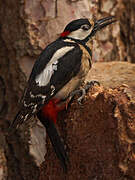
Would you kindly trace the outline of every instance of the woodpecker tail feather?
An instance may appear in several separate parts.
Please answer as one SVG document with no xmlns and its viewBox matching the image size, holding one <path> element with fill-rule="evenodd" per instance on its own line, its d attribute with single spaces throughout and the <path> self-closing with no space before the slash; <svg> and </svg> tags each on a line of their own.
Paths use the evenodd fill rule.
<svg viewBox="0 0 135 180">
<path fill-rule="evenodd" d="M 45 127 L 48 135 L 52 144 L 53 148 L 54 148 L 56 155 L 60 161 L 62 166 L 64 170 L 64 172 L 67 172 L 67 165 L 69 162 L 69 160 L 66 152 L 64 146 L 63 142 L 62 142 L 60 137 L 55 126 L 54 122 L 46 117 L 43 117 L 43 116 L 41 112 L 38 112 L 37 115 L 38 118 Z"/>
</svg>

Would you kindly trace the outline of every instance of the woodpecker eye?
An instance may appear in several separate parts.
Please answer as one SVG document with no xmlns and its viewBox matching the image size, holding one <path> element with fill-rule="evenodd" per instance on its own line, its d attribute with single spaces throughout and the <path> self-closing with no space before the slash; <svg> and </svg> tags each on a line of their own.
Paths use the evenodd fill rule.
<svg viewBox="0 0 135 180">
<path fill-rule="evenodd" d="M 89 30 L 90 28 L 90 26 L 86 24 L 84 25 L 82 25 L 81 28 L 82 29 L 85 31 Z"/>
</svg>

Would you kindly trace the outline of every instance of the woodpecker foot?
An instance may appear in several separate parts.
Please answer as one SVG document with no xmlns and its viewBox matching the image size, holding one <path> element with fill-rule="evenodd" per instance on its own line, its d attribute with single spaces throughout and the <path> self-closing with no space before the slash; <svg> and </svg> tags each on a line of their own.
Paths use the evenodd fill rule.
<svg viewBox="0 0 135 180">
<path fill-rule="evenodd" d="M 84 98 L 88 90 L 94 86 L 96 83 L 99 87 L 100 85 L 101 84 L 97 81 L 93 80 L 94 81 L 87 82 L 85 86 L 83 86 L 85 87 L 74 91 L 69 95 L 70 97 L 69 96 L 70 100 L 76 95 L 79 94 L 81 94 L 81 95 L 77 100 L 80 105 L 82 105 L 82 101 Z"/>
</svg>

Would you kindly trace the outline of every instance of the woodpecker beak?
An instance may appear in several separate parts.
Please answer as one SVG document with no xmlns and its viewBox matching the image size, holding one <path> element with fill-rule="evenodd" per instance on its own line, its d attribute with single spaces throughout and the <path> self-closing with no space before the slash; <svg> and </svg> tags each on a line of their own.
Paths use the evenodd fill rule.
<svg viewBox="0 0 135 180">
<path fill-rule="evenodd" d="M 117 21 L 114 16 L 108 16 L 110 17 L 106 17 L 95 21 L 93 30 L 92 31 L 90 35 L 90 37 L 94 36 L 96 32 L 100 30 L 108 25 L 113 23 Z"/>
</svg>

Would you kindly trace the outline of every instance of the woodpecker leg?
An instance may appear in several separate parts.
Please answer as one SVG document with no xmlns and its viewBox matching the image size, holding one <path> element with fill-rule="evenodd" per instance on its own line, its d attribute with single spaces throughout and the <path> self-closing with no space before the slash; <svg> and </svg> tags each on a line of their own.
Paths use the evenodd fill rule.
<svg viewBox="0 0 135 180">
<path fill-rule="evenodd" d="M 94 86 L 96 83 L 99 87 L 100 85 L 101 84 L 97 81 L 93 80 L 94 81 L 86 82 L 88 83 L 84 86 L 85 87 L 80 89 L 73 91 L 69 96 L 70 101 L 76 94 L 81 94 L 81 95 L 77 100 L 80 105 L 82 104 L 82 100 L 83 100 L 88 90 Z"/>
</svg>

